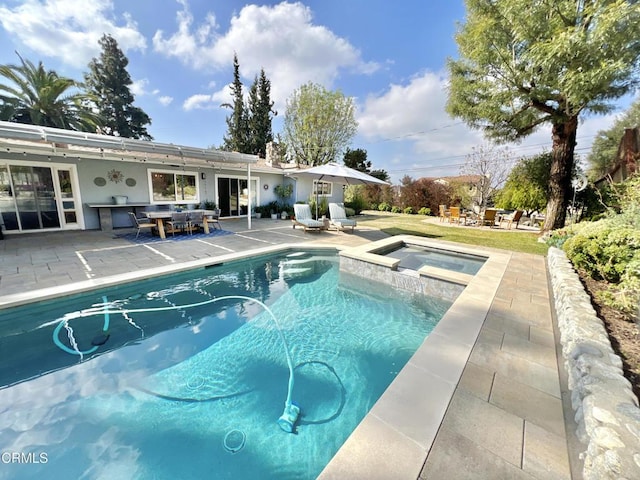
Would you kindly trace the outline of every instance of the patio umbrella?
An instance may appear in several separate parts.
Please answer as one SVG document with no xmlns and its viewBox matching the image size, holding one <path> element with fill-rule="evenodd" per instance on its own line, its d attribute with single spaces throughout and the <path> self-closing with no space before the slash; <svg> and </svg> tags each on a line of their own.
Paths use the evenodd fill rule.
<svg viewBox="0 0 640 480">
<path fill-rule="evenodd" d="M 384 181 L 360 171 L 335 163 L 331 162 L 329 163 L 313 167 L 308 169 L 298 170 L 290 175 L 307 175 L 317 180 L 322 180 L 337 183 L 344 185 L 389 185 Z M 316 219 L 318 216 L 318 190 L 316 187 Z"/>
</svg>

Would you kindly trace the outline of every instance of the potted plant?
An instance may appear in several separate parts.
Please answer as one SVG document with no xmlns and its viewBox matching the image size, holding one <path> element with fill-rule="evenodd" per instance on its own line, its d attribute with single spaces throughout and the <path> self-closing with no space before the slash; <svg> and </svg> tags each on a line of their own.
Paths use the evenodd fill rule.
<svg viewBox="0 0 640 480">
<path fill-rule="evenodd" d="M 265 219 L 270 212 L 267 206 L 266 205 L 262 205 L 260 206 L 255 206 L 254 209 L 254 213 L 256 218 L 262 218 L 262 216 L 265 216 Z"/>
<path fill-rule="evenodd" d="M 280 206 L 278 202 L 274 201 L 271 202 L 263 206 L 265 215 L 269 215 L 270 214 L 272 219 L 277 219 L 279 215 L 280 210 Z"/>
</svg>

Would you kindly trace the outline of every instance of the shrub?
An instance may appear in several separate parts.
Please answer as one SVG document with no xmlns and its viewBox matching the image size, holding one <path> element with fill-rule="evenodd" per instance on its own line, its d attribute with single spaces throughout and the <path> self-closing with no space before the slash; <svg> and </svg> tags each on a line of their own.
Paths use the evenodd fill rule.
<svg viewBox="0 0 640 480">
<path fill-rule="evenodd" d="M 378 205 L 378 210 L 381 211 L 391 211 L 391 206 L 390 204 L 386 202 L 383 202 Z"/>
<path fill-rule="evenodd" d="M 355 194 L 350 202 L 345 202 L 345 207 L 348 207 L 354 210 L 355 214 L 360 214 L 362 210 L 363 210 L 367 207 L 365 199 L 361 195 Z"/>
<path fill-rule="evenodd" d="M 393 206 L 391 209 L 391 212 L 394 213 L 401 213 L 401 208 L 397 206 Z"/>
<path fill-rule="evenodd" d="M 640 177 L 637 176 L 617 187 L 619 204 L 619 214 L 611 208 L 604 219 L 593 222 L 582 222 L 570 228 L 554 232 L 549 240 L 560 244 L 575 267 L 584 271 L 592 277 L 604 280 L 609 283 L 609 289 L 599 296 L 606 304 L 627 314 L 636 315 L 640 297 Z"/>
<path fill-rule="evenodd" d="M 419 215 L 423 215 L 427 216 L 431 214 L 431 209 L 427 207 L 422 207 L 418 212 Z"/>
<path fill-rule="evenodd" d="M 405 214 L 412 214 L 414 213 L 413 208 L 409 206 L 410 207 L 406 207 L 403 212 Z"/>
</svg>

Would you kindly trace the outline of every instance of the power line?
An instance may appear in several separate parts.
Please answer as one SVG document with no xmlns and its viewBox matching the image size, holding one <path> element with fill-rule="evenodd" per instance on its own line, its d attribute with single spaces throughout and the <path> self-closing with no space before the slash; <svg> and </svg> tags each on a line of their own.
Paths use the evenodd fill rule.
<svg viewBox="0 0 640 480">
<path fill-rule="evenodd" d="M 464 163 L 456 163 L 436 165 L 432 165 L 394 170 L 385 170 L 389 173 L 395 173 L 414 172 L 426 170 L 443 169 L 458 168 L 463 166 L 467 163 L 463 162 Z M 459 155 L 447 157 L 443 157 L 436 159 L 430 160 L 430 162 L 460 158 L 465 158 L 468 154 L 464 155 Z M 537 153 L 528 155 L 520 156 L 509 159 L 510 163 L 515 163 L 524 158 L 529 158 L 537 155 Z M 575 151 L 589 150 L 591 148 L 585 147 L 580 148 L 576 148 Z M 506 161 L 502 158 L 488 161 L 491 162 L 501 162 Z"/>
</svg>

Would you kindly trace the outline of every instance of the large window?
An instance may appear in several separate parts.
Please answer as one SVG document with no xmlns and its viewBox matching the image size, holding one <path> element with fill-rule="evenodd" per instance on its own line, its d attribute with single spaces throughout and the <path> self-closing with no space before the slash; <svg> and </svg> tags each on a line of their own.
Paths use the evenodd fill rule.
<svg viewBox="0 0 640 480">
<path fill-rule="evenodd" d="M 332 196 L 332 183 L 314 180 L 313 185 L 313 195 L 326 196 Z"/>
<path fill-rule="evenodd" d="M 199 195 L 197 177 L 197 172 L 184 172 L 149 170 L 150 181 L 152 196 L 151 203 L 179 203 L 188 202 L 192 203 L 199 202 Z"/>
</svg>

